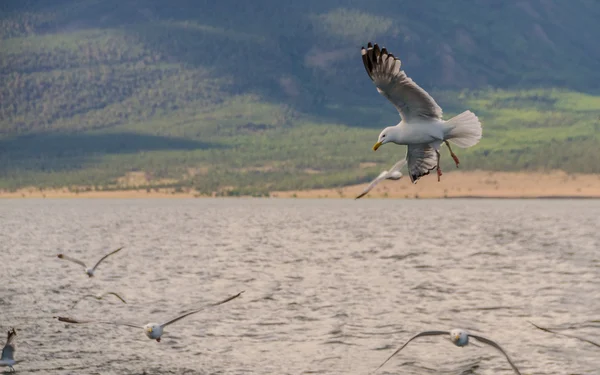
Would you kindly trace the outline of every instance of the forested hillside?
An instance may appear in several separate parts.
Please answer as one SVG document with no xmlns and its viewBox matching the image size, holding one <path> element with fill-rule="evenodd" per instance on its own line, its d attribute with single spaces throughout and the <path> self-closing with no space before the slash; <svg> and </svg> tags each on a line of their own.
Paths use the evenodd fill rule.
<svg viewBox="0 0 600 375">
<path fill-rule="evenodd" d="M 118 184 L 194 187 L 205 193 L 225 189 L 240 193 L 264 192 L 275 189 L 330 187 L 365 181 L 401 157 L 405 148 L 389 146 L 375 153 L 370 148 L 382 127 L 398 122 L 394 108 L 377 93 L 360 62 L 360 46 L 373 39 L 401 58 L 407 74 L 436 97 L 448 117 L 470 107 L 484 122 L 484 139 L 478 146 L 460 153 L 463 168 L 496 170 L 561 169 L 571 172 L 600 172 L 599 160 L 600 96 L 600 51 L 597 41 L 600 36 L 600 3 L 594 0 L 493 2 L 486 1 L 310 0 L 287 2 L 271 0 L 242 1 L 74 0 L 51 1 L 11 0 L 0 3 L 0 189 L 24 186 L 81 186 L 114 187 Z"/>
</svg>

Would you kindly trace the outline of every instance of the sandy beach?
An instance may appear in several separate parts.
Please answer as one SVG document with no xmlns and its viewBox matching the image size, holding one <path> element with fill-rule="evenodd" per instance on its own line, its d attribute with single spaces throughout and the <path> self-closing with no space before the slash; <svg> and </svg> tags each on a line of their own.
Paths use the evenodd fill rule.
<svg viewBox="0 0 600 375">
<path fill-rule="evenodd" d="M 439 183 L 435 175 L 426 176 L 413 185 L 407 176 L 398 181 L 384 181 L 378 184 L 365 198 L 451 198 L 467 197 L 478 198 L 540 198 L 547 197 L 560 198 L 575 197 L 600 198 L 600 175 L 594 174 L 570 174 L 560 171 L 556 171 L 548 173 L 502 172 L 494 172 L 478 171 L 466 172 L 454 171 L 443 174 Z M 362 184 L 344 187 L 340 189 L 329 189 L 302 191 L 273 192 L 271 196 L 280 197 L 319 198 L 331 198 L 338 197 L 353 198 L 362 192 L 368 184 Z"/>
<path fill-rule="evenodd" d="M 600 198 L 600 174 L 570 174 L 560 171 L 545 173 L 526 173 L 473 171 L 469 172 L 452 171 L 444 174 L 440 183 L 434 175 L 424 177 L 413 185 L 407 177 L 397 181 L 383 181 L 372 190 L 365 198 L 402 198 L 406 199 L 429 198 L 459 198 L 463 197 L 476 198 Z M 0 191 L 0 198 L 175 198 L 206 197 L 193 190 L 175 192 L 173 189 L 128 189 L 104 191 L 97 191 L 80 188 L 77 192 L 67 188 L 55 189 L 42 189 L 31 187 L 12 191 Z M 361 184 L 334 189 L 323 189 L 288 191 L 274 191 L 269 195 L 273 198 L 355 198 L 368 184 Z"/>
</svg>

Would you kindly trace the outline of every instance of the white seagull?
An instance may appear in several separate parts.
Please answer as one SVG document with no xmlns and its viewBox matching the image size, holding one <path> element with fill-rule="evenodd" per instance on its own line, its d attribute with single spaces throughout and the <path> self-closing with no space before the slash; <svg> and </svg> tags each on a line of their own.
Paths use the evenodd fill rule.
<svg viewBox="0 0 600 375">
<path fill-rule="evenodd" d="M 387 179 L 393 180 L 397 180 L 401 179 L 403 175 L 399 170 L 407 163 L 407 159 L 402 159 L 395 164 L 390 170 L 381 172 L 378 177 L 373 180 L 365 189 L 362 193 L 354 199 L 358 199 L 364 196 L 377 185 L 380 181 Z"/>
<path fill-rule="evenodd" d="M 108 292 L 98 295 L 93 295 L 89 294 L 83 296 L 73 304 L 71 308 L 73 308 L 80 302 L 84 299 L 87 298 L 94 298 L 98 300 L 102 300 L 105 296 L 109 295 L 113 295 L 124 303 L 126 304 L 127 303 L 124 298 L 119 295 L 119 294 L 112 292 Z"/>
<path fill-rule="evenodd" d="M 57 254 L 57 257 L 61 259 L 67 260 L 78 264 L 84 267 L 85 271 L 85 272 L 89 277 L 93 277 L 96 269 L 103 260 L 104 260 L 111 255 L 112 255 L 118 252 L 124 248 L 122 247 L 119 248 L 106 255 L 99 260 L 93 267 L 89 268 L 86 265 L 83 261 L 67 256 L 61 253 L 62 254 Z"/>
<path fill-rule="evenodd" d="M 13 367 L 16 363 L 14 359 L 14 353 L 16 350 L 14 345 L 12 342 L 14 338 L 17 334 L 16 335 L 16 330 L 13 328 L 8 331 L 8 336 L 0 357 L 0 366 L 8 366 L 11 371 L 15 371 Z"/>
<path fill-rule="evenodd" d="M 377 44 L 373 45 L 369 42 L 367 48 L 362 47 L 361 51 L 363 63 L 369 76 L 377 87 L 377 91 L 389 100 L 396 107 L 402 120 L 396 125 L 385 128 L 380 134 L 377 143 L 373 146 L 373 150 L 377 150 L 381 145 L 391 142 L 408 146 L 407 152 L 408 168 L 411 180 L 414 184 L 421 177 L 428 174 L 432 170 L 437 169 L 438 182 L 441 176 L 439 148 L 443 142 L 447 145 L 457 167 L 459 163 L 458 157 L 452 152 L 449 141 L 462 148 L 471 147 L 478 143 L 482 135 L 482 129 L 478 117 L 470 111 L 466 111 L 447 121 L 442 119 L 442 110 L 432 97 L 401 70 L 401 61 L 384 48 L 380 49 Z"/>
<path fill-rule="evenodd" d="M 577 339 L 581 341 L 589 343 L 595 346 L 600 347 L 600 344 L 590 340 L 573 335 L 562 333 L 560 333 L 550 329 L 541 327 L 531 322 L 528 323 L 532 324 L 535 327 L 541 330 L 558 335 L 559 335 L 572 338 Z"/>
<path fill-rule="evenodd" d="M 491 340 L 483 337 L 470 334 L 468 331 L 461 329 L 454 329 L 449 332 L 447 331 L 428 331 L 422 332 L 414 336 L 398 349 L 374 371 L 377 371 L 384 365 L 394 356 L 398 353 L 413 340 L 419 337 L 427 336 L 450 335 L 450 339 L 456 346 L 463 347 L 469 343 L 469 337 L 473 338 L 485 344 L 487 344 L 499 350 L 506 358 L 516 374 L 521 375 L 521 373 L 513 363 L 506 352 L 497 344 Z"/>
<path fill-rule="evenodd" d="M 163 323 L 149 323 L 143 326 L 138 324 L 125 322 L 115 322 L 95 320 L 82 320 L 65 317 L 56 317 L 59 321 L 68 323 L 79 324 L 95 323 L 104 324 L 122 325 L 125 326 L 144 329 L 145 334 L 149 338 L 160 342 L 165 327 L 182 319 L 188 316 L 199 312 L 209 307 L 212 307 L 220 305 L 230 301 L 240 296 L 244 291 L 219 302 L 208 305 L 198 309 L 191 310 Z"/>
</svg>

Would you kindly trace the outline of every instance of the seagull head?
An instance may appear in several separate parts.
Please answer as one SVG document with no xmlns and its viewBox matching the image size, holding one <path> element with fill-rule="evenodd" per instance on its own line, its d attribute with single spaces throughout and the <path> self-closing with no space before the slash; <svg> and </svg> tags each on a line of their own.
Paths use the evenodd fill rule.
<svg viewBox="0 0 600 375">
<path fill-rule="evenodd" d="M 383 129 L 378 138 L 378 140 L 373 147 L 374 152 L 375 151 L 381 146 L 386 143 L 394 141 L 394 131 L 395 127 L 391 126 L 384 129 Z"/>
<path fill-rule="evenodd" d="M 451 340 L 455 345 L 460 347 L 465 346 L 468 344 L 469 337 L 467 332 L 463 330 L 459 329 L 454 329 L 450 331 L 450 336 Z"/>
<path fill-rule="evenodd" d="M 94 270 L 90 268 L 87 268 L 86 267 L 85 272 L 88 276 L 89 277 L 93 277 L 94 275 Z"/>
<path fill-rule="evenodd" d="M 163 332 L 162 327 L 157 323 L 149 323 L 144 326 L 144 330 L 147 337 L 151 339 L 155 339 L 159 342 Z"/>
</svg>

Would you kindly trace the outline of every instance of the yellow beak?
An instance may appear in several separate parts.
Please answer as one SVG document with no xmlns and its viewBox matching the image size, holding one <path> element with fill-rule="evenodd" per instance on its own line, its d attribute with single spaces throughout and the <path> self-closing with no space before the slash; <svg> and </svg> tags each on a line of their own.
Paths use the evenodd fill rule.
<svg viewBox="0 0 600 375">
<path fill-rule="evenodd" d="M 382 142 L 378 142 L 373 146 L 373 150 L 376 151 L 382 144 Z"/>
</svg>

